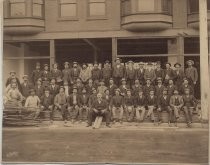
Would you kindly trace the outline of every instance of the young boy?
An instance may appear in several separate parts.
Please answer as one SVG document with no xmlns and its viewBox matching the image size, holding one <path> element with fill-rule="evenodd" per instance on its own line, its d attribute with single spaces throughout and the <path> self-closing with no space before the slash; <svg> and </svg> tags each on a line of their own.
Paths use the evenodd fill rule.
<svg viewBox="0 0 210 165">
<path fill-rule="evenodd" d="M 123 109 L 124 100 L 122 96 L 120 96 L 120 90 L 119 88 L 115 90 L 115 94 L 112 98 L 110 103 L 110 107 L 113 115 L 113 122 L 115 123 L 116 121 L 120 121 L 118 122 L 122 123 L 123 113 L 124 110 Z"/>
</svg>

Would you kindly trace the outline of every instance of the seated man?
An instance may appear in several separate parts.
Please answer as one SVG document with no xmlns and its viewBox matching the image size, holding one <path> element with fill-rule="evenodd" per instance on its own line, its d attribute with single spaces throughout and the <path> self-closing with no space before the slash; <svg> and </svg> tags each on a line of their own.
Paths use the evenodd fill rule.
<svg viewBox="0 0 210 165">
<path fill-rule="evenodd" d="M 94 118 L 98 116 L 102 116 L 105 117 L 106 122 L 106 126 L 109 127 L 110 127 L 110 112 L 107 110 L 108 106 L 106 100 L 105 101 L 102 97 L 102 94 L 100 93 L 97 94 L 97 98 L 98 99 L 94 100 L 92 107 L 92 108 L 89 113 L 88 118 L 88 123 L 87 127 L 91 126 Z"/>
<path fill-rule="evenodd" d="M 154 95 L 154 91 L 152 88 L 149 93 L 149 96 L 147 98 L 147 103 L 148 109 L 147 118 L 150 117 L 151 117 L 151 121 L 155 124 L 154 110 L 157 108 L 157 96 Z"/>
<path fill-rule="evenodd" d="M 123 111 L 123 105 L 124 101 L 122 96 L 120 94 L 120 89 L 116 89 L 115 91 L 115 95 L 112 98 L 110 103 L 110 107 L 113 115 L 113 122 L 116 123 L 114 122 L 119 121 L 121 123 L 122 123 L 123 113 L 124 109 Z"/>
<path fill-rule="evenodd" d="M 50 118 L 52 124 L 52 117 L 51 119 L 52 115 L 51 116 L 53 109 L 53 107 L 54 99 L 52 95 L 50 95 L 50 91 L 49 88 L 45 88 L 44 93 L 43 97 L 42 95 L 40 101 L 40 105 L 41 111 L 45 111 L 48 110 L 52 111 L 50 113 Z"/>
<path fill-rule="evenodd" d="M 67 119 L 68 112 L 67 107 L 67 96 L 65 94 L 65 90 L 63 86 L 61 86 L 59 90 L 59 93 L 55 96 L 54 101 L 55 108 L 54 109 L 51 114 L 51 121 L 53 121 L 54 111 L 57 110 L 61 111 L 62 116 L 64 123 L 68 123 L 67 122 L 68 117 Z"/>
<path fill-rule="evenodd" d="M 33 112 L 33 116 L 34 116 L 33 118 L 34 120 L 37 119 L 38 115 L 39 117 L 40 111 L 40 100 L 38 96 L 36 94 L 35 96 L 35 91 L 34 89 L 30 89 L 30 94 L 27 98 L 25 103 L 25 107 L 27 111 L 32 112 Z"/>
<path fill-rule="evenodd" d="M 86 88 L 83 88 L 82 90 L 82 94 L 80 96 L 80 102 L 79 117 L 80 121 L 85 120 L 87 120 L 87 115 L 89 110 L 88 103 L 89 99 L 89 95 L 87 93 Z"/>
<path fill-rule="evenodd" d="M 135 114 L 134 107 L 134 99 L 132 95 L 131 94 L 131 90 L 129 89 L 128 88 L 126 96 L 124 98 L 124 105 L 126 116 L 126 118 L 128 122 L 132 122 Z"/>
<path fill-rule="evenodd" d="M 11 88 L 7 91 L 6 95 L 6 99 L 5 106 L 12 107 L 22 107 L 22 103 L 23 97 L 21 93 L 20 92 L 17 87 L 17 83 L 13 82 L 12 84 L 11 82 Z"/>
<path fill-rule="evenodd" d="M 143 122 L 145 113 L 145 107 L 147 103 L 146 97 L 143 95 L 143 91 L 144 90 L 140 89 L 137 96 L 136 95 L 135 101 L 136 113 L 136 117 L 138 122 Z"/>
<path fill-rule="evenodd" d="M 194 96 L 190 94 L 190 89 L 186 88 L 185 90 L 185 94 L 183 96 L 183 100 L 184 104 L 183 109 L 184 110 L 187 124 L 187 127 L 191 127 L 192 121 L 192 115 L 194 114 L 192 114 L 194 107 L 195 109 L 196 103 L 197 102 Z"/>
<path fill-rule="evenodd" d="M 168 125 L 171 126 L 171 122 L 172 118 L 171 120 L 172 114 L 172 110 L 169 103 L 170 101 L 170 97 L 167 93 L 167 89 L 165 88 L 164 87 L 162 94 L 162 95 L 158 100 L 158 106 L 157 110 L 158 118 L 159 125 L 162 121 L 161 116 L 161 112 L 163 111 L 167 111 L 169 115 L 168 118 Z"/>
<path fill-rule="evenodd" d="M 79 113 L 80 103 L 80 97 L 77 92 L 77 87 L 73 87 L 73 93 L 71 94 L 70 95 L 67 100 L 68 106 L 68 110 L 71 120 L 72 124 L 74 123 Z"/>
<path fill-rule="evenodd" d="M 171 96 L 170 101 L 170 105 L 172 109 L 172 115 L 174 119 L 174 125 L 177 126 L 177 120 L 179 117 L 179 112 L 181 109 L 184 103 L 183 104 L 183 99 L 181 95 L 179 95 L 178 89 L 174 89 L 174 93 L 173 91 L 174 94 Z"/>
</svg>

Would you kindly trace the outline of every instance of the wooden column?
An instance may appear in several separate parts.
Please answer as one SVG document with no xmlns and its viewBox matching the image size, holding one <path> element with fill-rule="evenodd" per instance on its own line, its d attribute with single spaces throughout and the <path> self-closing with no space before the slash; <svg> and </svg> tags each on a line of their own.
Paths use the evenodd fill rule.
<svg viewBox="0 0 210 165">
<path fill-rule="evenodd" d="M 55 62 L 55 41 L 54 40 L 50 40 L 50 70 L 52 68 L 52 64 L 56 63 Z"/>
<path fill-rule="evenodd" d="M 97 63 L 98 59 L 98 53 L 97 49 L 93 48 L 94 54 L 93 53 L 94 57 L 93 56 L 94 59 L 94 63 Z"/>
<path fill-rule="evenodd" d="M 117 57 L 117 38 L 112 38 L 112 66 L 114 64 Z"/>
<path fill-rule="evenodd" d="M 178 62 L 182 64 L 183 68 L 184 66 L 184 37 L 183 36 L 179 36 L 178 38 L 177 36 L 177 44 L 178 48 L 177 46 L 178 50 Z"/>
<path fill-rule="evenodd" d="M 208 60 L 209 62 L 208 55 L 208 33 L 207 14 L 207 0 L 199 0 L 199 12 L 200 28 L 199 26 L 200 32 L 200 67 L 201 85 L 201 103 L 202 119 L 203 121 L 207 121 L 208 120 L 210 99 L 209 94 L 210 89 L 209 85 L 209 67 Z"/>
</svg>

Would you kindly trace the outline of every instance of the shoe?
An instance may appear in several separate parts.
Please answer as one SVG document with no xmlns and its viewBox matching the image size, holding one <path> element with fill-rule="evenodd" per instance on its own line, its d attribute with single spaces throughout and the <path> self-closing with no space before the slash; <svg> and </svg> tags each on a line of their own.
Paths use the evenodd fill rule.
<svg viewBox="0 0 210 165">
<path fill-rule="evenodd" d="M 118 121 L 121 123 L 119 124 L 123 124 L 123 121 L 122 120 Z"/>
<path fill-rule="evenodd" d="M 89 124 L 87 125 L 85 126 L 87 127 L 91 127 L 91 125 Z"/>
<path fill-rule="evenodd" d="M 64 124 L 67 124 L 67 120 L 66 121 L 65 119 Z"/>
<path fill-rule="evenodd" d="M 106 124 L 106 127 L 111 128 L 110 124 Z"/>
</svg>

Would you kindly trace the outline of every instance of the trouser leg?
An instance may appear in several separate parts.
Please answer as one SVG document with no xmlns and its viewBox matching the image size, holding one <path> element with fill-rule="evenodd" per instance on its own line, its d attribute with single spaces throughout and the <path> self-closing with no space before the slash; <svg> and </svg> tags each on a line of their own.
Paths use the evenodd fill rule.
<svg viewBox="0 0 210 165">
<path fill-rule="evenodd" d="M 157 110 L 157 117 L 158 121 L 162 121 L 161 115 L 162 109 L 163 108 Z"/>
<path fill-rule="evenodd" d="M 172 122 L 172 111 L 171 107 L 167 107 L 168 111 L 168 122 Z"/>
<path fill-rule="evenodd" d="M 117 108 L 115 107 L 113 107 L 112 110 L 113 119 L 116 120 L 117 118 L 116 112 Z"/>
<path fill-rule="evenodd" d="M 141 107 L 140 111 L 141 109 L 140 120 L 141 121 L 145 120 L 144 119 L 145 113 L 145 107 Z"/>
<path fill-rule="evenodd" d="M 68 111 L 66 107 L 66 105 L 62 105 L 61 107 L 61 111 L 63 119 L 63 120 L 67 120 Z"/>
<path fill-rule="evenodd" d="M 183 108 L 185 115 L 187 124 L 188 123 L 190 122 L 190 118 L 188 110 L 188 107 L 184 106 Z"/>
<path fill-rule="evenodd" d="M 140 111 L 139 113 L 140 109 L 138 106 L 136 109 L 136 118 L 139 122 L 140 120 Z"/>
<path fill-rule="evenodd" d="M 105 111 L 103 115 L 104 116 L 106 121 L 106 125 L 109 125 L 110 123 L 110 112 L 109 111 Z"/>
</svg>

